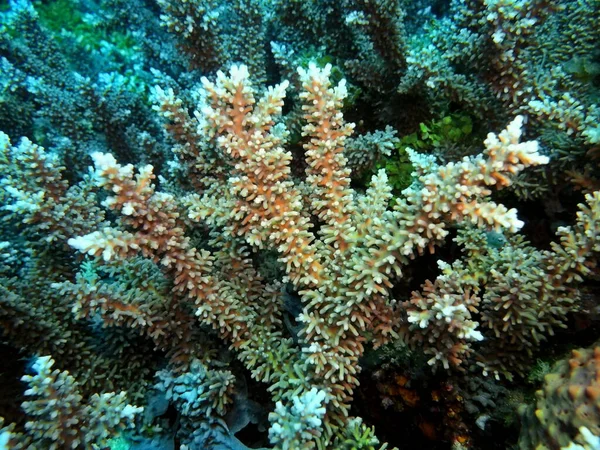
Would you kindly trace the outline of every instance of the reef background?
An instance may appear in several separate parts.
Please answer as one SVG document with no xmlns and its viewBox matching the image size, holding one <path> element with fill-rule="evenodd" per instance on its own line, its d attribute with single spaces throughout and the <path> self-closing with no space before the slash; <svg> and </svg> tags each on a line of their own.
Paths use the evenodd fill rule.
<svg viewBox="0 0 600 450">
<path fill-rule="evenodd" d="M 484 0 L 413 1 L 405 0 L 81 0 L 0 2 L 0 389 L 0 448 L 227 449 L 264 448 L 291 449 L 600 449 L 600 319 L 597 257 L 600 250 L 600 48 L 600 1 Z"/>
</svg>

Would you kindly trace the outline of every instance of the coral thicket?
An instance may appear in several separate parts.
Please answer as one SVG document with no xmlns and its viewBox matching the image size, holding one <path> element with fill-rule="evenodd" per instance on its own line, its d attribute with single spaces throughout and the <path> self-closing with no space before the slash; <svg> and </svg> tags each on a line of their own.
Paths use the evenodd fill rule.
<svg viewBox="0 0 600 450">
<path fill-rule="evenodd" d="M 600 180 L 597 163 L 600 128 L 599 2 L 592 0 L 416 0 L 156 0 L 11 0 L 0 8 L 0 352 L 4 362 L 0 377 L 0 448 L 310 449 L 467 448 L 596 449 L 600 438 L 595 367 L 600 326 L 597 259 L 600 248 Z"/>
</svg>

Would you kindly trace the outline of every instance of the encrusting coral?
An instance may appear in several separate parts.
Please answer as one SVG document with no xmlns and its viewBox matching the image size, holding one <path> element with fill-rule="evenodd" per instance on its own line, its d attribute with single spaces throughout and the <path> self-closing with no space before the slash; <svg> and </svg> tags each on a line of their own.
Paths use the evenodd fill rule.
<svg viewBox="0 0 600 450">
<path fill-rule="evenodd" d="M 552 369 L 551 373 L 546 375 L 542 389 L 536 392 L 535 404 L 521 409 L 523 424 L 519 444 L 521 450 L 552 450 L 557 449 L 580 450 L 596 449 L 600 443 L 600 421 L 599 417 L 600 405 L 600 347 L 596 346 L 588 349 L 573 350 L 570 358 L 558 362 Z"/>
<path fill-rule="evenodd" d="M 204 95 L 198 116 L 200 129 L 210 137 L 209 143 L 228 164 L 228 175 L 214 177 L 205 192 L 185 198 L 191 220 L 203 221 L 221 232 L 219 245 L 233 251 L 230 278 L 246 277 L 253 287 L 239 291 L 213 270 L 214 254 L 191 247 L 175 197 L 155 190 L 151 165 L 141 167 L 136 175 L 132 165 L 122 166 L 109 154 L 94 154 L 96 184 L 110 193 L 103 204 L 119 214 L 120 228 L 106 228 L 69 240 L 70 246 L 108 261 L 142 255 L 157 261 L 174 280 L 174 292 L 196 304 L 199 320 L 215 329 L 233 348 L 254 377 L 269 384 L 274 400 L 282 403 L 271 417 L 273 427 L 286 428 L 285 414 L 294 414 L 294 404 L 302 399 L 317 409 L 327 406 L 324 420 L 307 420 L 310 431 L 304 434 L 276 433 L 278 447 L 285 448 L 286 439 L 294 439 L 295 448 L 314 448 L 350 433 L 348 413 L 353 390 L 358 386 L 359 358 L 363 353 L 366 334 L 378 346 L 397 336 L 401 319 L 388 292 L 408 260 L 442 242 L 448 233 L 446 224 L 467 222 L 513 233 L 522 226 L 514 211 L 488 200 L 492 187 L 501 188 L 509 185 L 513 176 L 528 166 L 547 163 L 547 158 L 538 154 L 536 142 L 520 142 L 522 119 L 517 117 L 500 135 L 489 134 L 483 154 L 441 166 L 413 152 L 411 156 L 418 179 L 390 209 L 388 205 L 391 195 L 383 170 L 374 177 L 368 190 L 362 195 L 350 188 L 349 171 L 342 151 L 353 126 L 344 122 L 340 109 L 346 90 L 343 82 L 333 87 L 329 80 L 331 66 L 321 69 L 313 65 L 299 72 L 303 85 L 302 99 L 306 122 L 303 131 L 307 164 L 305 181 L 299 185 L 290 175 L 291 154 L 284 148 L 286 132 L 276 121 L 282 107 L 286 83 L 270 88 L 257 100 L 245 66 L 233 67 L 229 76 L 219 72 L 216 83 L 203 79 Z M 277 249 L 287 278 L 302 295 L 300 347 L 282 336 L 278 290 L 247 273 L 252 270 L 243 256 L 243 247 Z M 317 231 L 313 231 L 312 216 L 320 223 Z"/>
</svg>

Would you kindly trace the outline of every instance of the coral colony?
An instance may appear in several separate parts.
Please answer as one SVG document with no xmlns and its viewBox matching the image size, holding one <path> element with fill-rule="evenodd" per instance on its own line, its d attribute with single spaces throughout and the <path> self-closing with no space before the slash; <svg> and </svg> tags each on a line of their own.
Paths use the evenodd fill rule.
<svg viewBox="0 0 600 450">
<path fill-rule="evenodd" d="M 0 281 L 0 449 L 240 450 L 249 449 L 472 449 L 569 450 L 600 449 L 600 168 L 600 1 L 590 0 L 12 0 L 0 4 Z"/>
</svg>

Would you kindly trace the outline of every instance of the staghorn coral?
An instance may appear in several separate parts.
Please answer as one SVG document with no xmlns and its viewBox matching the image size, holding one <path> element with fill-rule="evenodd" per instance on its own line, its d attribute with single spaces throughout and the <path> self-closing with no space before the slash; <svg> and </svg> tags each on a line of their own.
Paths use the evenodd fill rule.
<svg viewBox="0 0 600 450">
<path fill-rule="evenodd" d="M 229 166 L 229 177 L 214 176 L 210 188 L 185 200 L 192 220 L 206 222 L 218 234 L 230 267 L 249 277 L 240 291 L 213 268 L 220 255 L 191 247 L 174 196 L 156 191 L 151 166 L 141 167 L 136 175 L 133 166 L 120 166 L 111 155 L 94 154 L 96 183 L 111 192 L 103 204 L 119 214 L 120 225 L 71 239 L 68 243 L 79 251 L 111 261 L 141 254 L 160 263 L 173 278 L 176 294 L 196 304 L 199 320 L 215 329 L 236 350 L 238 357 L 258 380 L 269 383 L 274 400 L 281 403 L 272 419 L 272 429 L 287 429 L 286 414 L 294 414 L 291 406 L 307 396 L 315 387 L 327 395 L 319 401 L 327 404 L 324 421 L 307 420 L 311 432 L 279 434 L 278 447 L 310 448 L 353 435 L 351 423 L 369 433 L 365 425 L 347 418 L 353 390 L 358 384 L 359 361 L 367 332 L 378 346 L 397 334 L 395 303 L 389 299 L 389 288 L 409 259 L 441 242 L 447 234 L 446 223 L 468 221 L 480 226 L 517 231 L 522 225 L 515 212 L 488 200 L 491 186 L 508 186 L 512 176 L 528 166 L 547 163 L 547 159 L 538 154 L 535 142 L 519 143 L 522 119 L 518 118 L 498 136 L 489 134 L 483 154 L 441 166 L 412 152 L 417 181 L 391 209 L 386 208 L 391 196 L 383 171 L 373 177 L 371 186 L 363 196 L 351 189 L 343 149 L 353 126 L 344 122 L 340 109 L 346 92 L 344 82 L 332 87 L 329 78 L 331 66 L 319 69 L 314 65 L 299 71 L 305 123 L 303 130 L 307 167 L 303 188 L 311 194 L 305 198 L 289 173 L 290 155 L 283 146 L 287 133 L 275 122 L 281 111 L 286 83 L 268 89 L 262 97 L 256 100 L 246 67 L 233 67 L 229 76 L 219 72 L 215 84 L 204 78 L 204 96 L 198 116 L 201 128 Z M 253 249 L 276 248 L 286 273 L 285 280 L 291 282 L 302 296 L 303 310 L 298 319 L 302 326 L 298 347 L 282 336 L 277 289 L 263 283 L 239 251 L 247 246 Z M 320 223 L 319 230 L 312 232 L 311 215 Z"/>
<path fill-rule="evenodd" d="M 405 334 L 408 344 L 415 348 L 423 348 L 424 353 L 431 357 L 427 363 L 433 366 L 440 364 L 446 369 L 460 366 L 471 352 L 469 343 L 483 340 L 483 336 L 478 329 L 478 324 L 472 318 L 472 313 L 477 311 L 479 300 L 471 291 L 458 283 L 449 276 L 436 278 L 435 284 L 428 281 L 422 288 L 422 292 L 414 291 L 410 301 L 405 303 L 407 330 Z"/>
<path fill-rule="evenodd" d="M 141 413 L 144 409 L 126 403 L 126 392 L 95 394 L 85 401 L 80 393 L 78 384 L 68 372 L 53 370 L 54 360 L 48 356 L 37 358 L 32 367 L 35 374 L 31 376 L 27 375 L 21 379 L 30 386 L 25 392 L 25 396 L 32 396 L 31 400 L 24 402 L 22 406 L 27 415 L 32 419 L 25 424 L 25 433 L 17 432 L 13 425 L 0 429 L 0 441 L 8 448 L 15 449 L 46 448 L 50 450 L 84 448 L 100 448 L 107 445 L 107 440 L 122 430 L 133 426 L 135 416 Z"/>
<path fill-rule="evenodd" d="M 388 126 L 384 129 L 347 139 L 345 146 L 345 155 L 347 159 L 347 164 L 351 169 L 354 174 L 360 173 L 373 167 L 374 164 L 384 156 L 391 156 L 399 142 L 394 129 Z"/>
<path fill-rule="evenodd" d="M 180 36 L 182 50 L 190 56 L 190 61 L 192 66 L 200 67 L 205 70 L 209 70 L 217 68 L 225 61 L 224 44 L 220 37 L 222 30 L 218 20 L 221 11 L 216 0 L 196 0 L 181 2 L 166 0 L 160 0 L 158 4 L 163 12 L 160 17 L 162 26 L 166 27 L 171 32 Z"/>
<path fill-rule="evenodd" d="M 187 0 L 182 2 L 169 0 L 158 0 L 162 13 L 160 17 L 161 25 L 166 28 L 178 38 L 180 48 L 187 55 L 191 68 L 199 68 L 205 73 L 214 71 L 233 62 L 246 64 L 252 68 L 262 82 L 266 81 L 266 48 L 267 37 L 266 4 L 259 0 L 236 0 L 226 3 L 215 0 Z"/>
<path fill-rule="evenodd" d="M 170 294 L 170 284 L 151 261 L 139 258 L 130 260 L 121 265 L 84 263 L 74 282 L 53 283 L 52 287 L 71 303 L 71 312 L 75 319 L 99 321 L 104 329 L 115 330 L 121 327 L 136 330 L 154 344 L 155 350 L 165 352 L 172 369 L 176 371 L 186 370 L 193 356 L 201 354 L 208 360 L 213 351 L 209 342 L 201 336 L 195 324 L 194 312 L 183 304 L 174 302 Z"/>
<path fill-rule="evenodd" d="M 430 103 L 445 109 L 449 107 L 448 102 L 455 102 L 492 120 L 501 120 L 507 114 L 527 114 L 535 128 L 550 126 L 560 131 L 559 136 L 573 138 L 579 145 L 594 146 L 598 139 L 597 87 L 579 79 L 569 70 L 569 58 L 595 58 L 597 37 L 597 22 L 600 10 L 596 1 L 558 1 L 486 0 L 482 1 L 451 1 L 449 15 L 433 19 L 411 37 L 408 44 L 407 73 L 399 84 L 399 91 L 405 93 L 424 90 Z M 555 139 L 546 144 L 552 148 L 556 143 Z"/>
<path fill-rule="evenodd" d="M 465 247 L 465 258 L 449 264 L 439 261 L 442 273 L 433 283 L 428 281 L 421 292 L 414 292 L 410 302 L 405 302 L 406 314 L 406 340 L 413 347 L 423 346 L 425 353 L 433 355 L 429 364 L 466 368 L 465 360 L 473 355 L 485 373 L 501 374 L 510 379 L 516 374 L 524 375 L 527 369 L 536 360 L 532 357 L 543 341 L 558 329 L 566 327 L 567 312 L 577 310 L 580 294 L 577 285 L 595 272 L 600 244 L 600 193 L 586 195 L 586 204 L 580 204 L 576 224 L 572 227 L 560 227 L 557 233 L 560 242 L 553 242 L 550 250 L 539 251 L 518 236 L 510 237 L 484 233 L 478 230 L 461 230 L 456 241 Z"/>
<path fill-rule="evenodd" d="M 313 387 L 310 391 L 304 392 L 301 396 L 293 398 L 293 405 L 286 407 L 281 401 L 277 402 L 274 412 L 270 414 L 270 419 L 274 424 L 269 431 L 270 441 L 283 450 L 290 450 L 296 448 L 306 447 L 306 442 L 311 440 L 313 431 L 322 427 L 322 420 L 326 412 L 324 405 L 327 401 L 327 394 L 323 391 Z"/>
<path fill-rule="evenodd" d="M 60 369 L 70 371 L 85 393 L 126 389 L 130 396 L 143 396 L 148 381 L 162 363 L 175 378 L 190 371 L 191 360 L 233 371 L 243 367 L 269 387 L 279 415 L 272 416 L 272 430 L 282 425 L 284 440 L 273 439 L 277 446 L 377 447 L 377 439 L 367 424 L 375 423 L 388 440 L 384 422 L 360 411 L 366 421 L 346 416 L 358 388 L 363 353 L 400 335 L 438 371 L 432 377 L 453 381 L 473 376 L 501 385 L 481 372 L 515 380 L 526 373 L 540 346 L 580 338 L 580 327 L 596 334 L 595 284 L 583 280 L 596 276 L 594 239 L 597 202 L 587 204 L 588 223 L 562 232 L 563 244 L 541 251 L 501 230 L 522 225 L 513 214 L 488 224 L 487 215 L 504 213 L 487 199 L 493 189 L 483 188 L 480 170 L 498 175 L 500 171 L 485 165 L 494 149 L 477 158 L 477 147 L 433 149 L 440 161 L 403 152 L 403 182 L 417 169 L 413 185 L 405 194 L 388 189 L 385 173 L 376 174 L 367 192 L 348 169 L 372 164 L 370 154 L 386 153 L 396 138 L 458 111 L 469 110 L 475 135 L 506 123 L 517 113 L 524 113 L 529 139 L 537 139 L 551 163 L 513 178 L 496 177 L 495 187 L 509 187 L 500 199 L 514 207 L 513 191 L 557 206 L 540 219 L 549 229 L 572 221 L 578 199 L 567 179 L 592 195 L 599 177 L 593 160 L 597 138 L 597 1 L 454 0 L 447 2 L 292 0 L 197 1 L 192 3 L 103 0 L 96 2 L 30 2 L 21 0 L 0 7 L 0 126 L 16 145 L 3 138 L 1 201 L 4 221 L 0 260 L 0 324 L 5 342 L 28 354 L 53 354 Z M 420 254 L 433 249 L 464 219 L 503 232 L 507 242 L 492 244 L 491 234 L 459 231 L 459 245 L 468 249 L 457 262 L 456 246 L 444 247 L 440 277 Z M 105 245 L 105 258 L 73 254 L 64 242 L 88 245 L 95 229 L 125 247 Z M 265 80 L 277 82 L 282 76 L 290 81 L 282 116 L 266 104 L 282 100 L 281 90 L 262 96 Z M 321 422 L 307 420 L 295 436 L 295 401 L 313 405 Z M 249 65 L 255 84 L 244 73 L 198 82 L 233 62 Z M 85 175 L 91 153 L 107 173 L 115 169 L 116 178 L 98 191 L 102 175 Z M 152 164 L 154 178 L 144 169 L 138 182 L 129 177 L 127 163 Z M 341 115 L 342 103 L 345 118 L 355 121 L 364 138 L 353 139 Z M 425 362 L 409 369 L 424 372 L 418 382 L 427 386 L 431 372 Z M 313 58 L 324 72 L 331 62 L 328 82 L 306 63 Z M 220 335 L 240 361 L 232 361 L 214 338 Z M 427 278 L 432 280 L 408 302 L 406 294 Z M 314 388 L 325 396 L 318 405 L 309 401 Z M 167 123 L 166 140 L 156 129 L 160 117 Z M 165 164 L 167 144 L 174 145 L 173 160 Z M 109 208 L 106 215 L 95 203 L 96 195 Z M 236 100 L 245 101 L 243 112 L 235 113 Z M 192 442 L 193 429 L 180 434 Z M 549 243 L 535 235 L 535 246 Z M 397 172 L 387 174 L 397 187 Z"/>
<path fill-rule="evenodd" d="M 78 320 L 71 312 L 73 308 L 72 299 L 60 294 L 53 284 L 63 282 L 69 275 L 73 266 L 66 242 L 68 236 L 85 230 L 90 231 L 104 222 L 104 211 L 96 205 L 95 190 L 88 177 L 70 186 L 65 178 L 66 168 L 56 153 L 50 152 L 24 138 L 18 146 L 11 146 L 6 135 L 0 133 L 1 149 L 0 166 L 3 170 L 0 188 L 3 198 L 4 220 L 15 228 L 5 227 L 5 238 L 11 242 L 5 242 L 2 269 L 0 273 L 0 322 L 2 334 L 14 347 L 30 354 L 53 354 L 60 370 L 67 370 L 76 377 L 84 393 L 101 390 L 128 389 L 131 397 L 143 396 L 144 379 L 151 374 L 151 360 L 134 354 L 147 352 L 147 346 L 115 328 L 99 331 L 94 323 Z M 129 359 L 129 365 L 120 365 L 123 358 Z M 15 231 L 20 233 L 18 240 L 13 237 Z M 110 377 L 102 376 L 103 371 L 111 373 Z"/>
<path fill-rule="evenodd" d="M 192 360 L 187 371 L 178 375 L 166 370 L 157 372 L 158 383 L 156 385 L 156 389 L 164 393 L 166 398 L 172 402 L 180 414 L 181 426 L 180 434 L 184 445 L 188 445 L 189 449 L 204 448 L 221 439 L 234 440 L 223 423 L 223 418 L 232 402 L 235 379 L 232 373 L 226 370 L 218 370 L 207 368 L 198 360 Z"/>
<path fill-rule="evenodd" d="M 103 211 L 97 207 L 92 186 L 88 179 L 72 186 L 62 177 L 66 168 L 62 166 L 58 156 L 33 143 L 28 138 L 23 138 L 18 146 L 12 146 L 7 135 L 0 132 L 0 169 L 3 174 L 0 184 L 2 190 L 9 199 L 4 209 L 10 212 L 10 216 L 27 225 L 27 233 L 35 232 L 49 242 L 60 241 L 64 242 L 68 237 L 97 227 L 104 219 Z"/>
<path fill-rule="evenodd" d="M 406 69 L 406 55 L 407 51 L 405 39 L 404 20 L 405 12 L 398 1 L 384 0 L 367 1 L 363 0 L 345 0 L 345 6 L 346 10 L 345 21 L 353 37 L 353 41 L 356 51 L 352 58 L 346 61 L 345 65 L 351 75 L 364 84 L 369 85 L 382 92 L 391 92 Z"/>
</svg>

